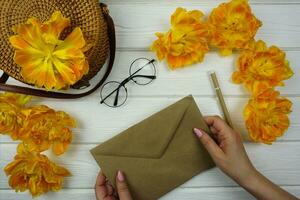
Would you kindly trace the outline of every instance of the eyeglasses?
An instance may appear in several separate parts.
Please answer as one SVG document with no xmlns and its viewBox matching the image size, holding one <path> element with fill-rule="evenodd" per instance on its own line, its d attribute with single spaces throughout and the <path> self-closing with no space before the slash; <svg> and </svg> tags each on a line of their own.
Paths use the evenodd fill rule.
<svg viewBox="0 0 300 200">
<path fill-rule="evenodd" d="M 119 107 L 123 105 L 126 101 L 128 96 L 127 89 L 125 86 L 128 82 L 132 81 L 136 84 L 141 85 L 147 85 L 153 81 L 156 77 L 156 68 L 154 64 L 155 60 L 155 59 L 150 60 L 146 58 L 139 58 L 135 60 L 134 60 L 130 66 L 129 73 L 130 76 L 125 79 L 121 82 L 113 81 L 108 82 L 104 84 L 100 92 L 101 100 L 101 104 L 105 104 L 110 107 Z"/>
</svg>

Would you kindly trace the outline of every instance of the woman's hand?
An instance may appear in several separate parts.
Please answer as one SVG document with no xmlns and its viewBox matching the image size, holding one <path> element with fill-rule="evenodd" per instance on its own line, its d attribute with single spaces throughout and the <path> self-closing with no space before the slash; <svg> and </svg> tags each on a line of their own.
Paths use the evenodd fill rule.
<svg viewBox="0 0 300 200">
<path fill-rule="evenodd" d="M 240 183 L 246 181 L 249 176 L 253 175 L 256 171 L 248 157 L 243 144 L 240 134 L 235 131 L 224 122 L 220 117 L 216 116 L 217 117 L 205 117 L 204 119 L 209 127 L 213 135 L 212 136 L 215 140 L 215 141 L 206 133 L 204 131 L 196 129 L 194 131 L 207 150 L 218 167 L 226 174 L 232 178 L 236 181 Z"/>
<path fill-rule="evenodd" d="M 220 117 L 216 116 L 217 117 L 205 117 L 204 119 L 212 132 L 212 136 L 215 140 L 215 141 L 206 133 L 202 130 L 194 129 L 195 134 L 198 136 L 201 142 L 207 150 L 218 167 L 226 174 L 247 190 L 251 194 L 258 199 L 265 200 L 296 200 L 297 198 L 273 183 L 256 170 L 249 159 L 246 152 L 242 142 L 242 139 L 239 133 L 238 133 L 226 124 Z"/>
<path fill-rule="evenodd" d="M 116 177 L 116 181 L 117 191 L 107 182 L 106 177 L 102 172 L 99 172 L 96 182 L 95 187 L 95 191 L 97 200 L 118 200 L 116 199 L 125 200 L 132 200 L 132 198 L 128 187 L 126 182 L 126 178 L 123 172 L 119 171 L 118 172 Z"/>
</svg>

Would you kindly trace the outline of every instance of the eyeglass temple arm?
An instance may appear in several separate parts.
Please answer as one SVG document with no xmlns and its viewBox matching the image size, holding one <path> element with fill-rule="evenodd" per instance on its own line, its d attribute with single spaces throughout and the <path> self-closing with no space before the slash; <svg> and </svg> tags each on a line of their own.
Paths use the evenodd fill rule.
<svg viewBox="0 0 300 200">
<path fill-rule="evenodd" d="M 131 79 L 136 78 L 143 78 L 156 79 L 156 77 L 154 74 L 153 76 L 149 75 L 134 75 L 136 76 L 132 76 Z"/>
<path fill-rule="evenodd" d="M 153 59 L 151 60 L 139 69 L 133 73 L 130 77 L 133 76 L 143 69 L 143 68 L 149 64 L 151 64 L 155 62 L 155 59 Z"/>
<path fill-rule="evenodd" d="M 118 86 L 119 87 L 114 90 L 109 94 L 102 100 L 101 101 L 100 103 L 102 103 L 100 104 L 104 103 L 104 101 L 108 98 L 114 93 L 117 91 L 119 91 L 119 90 L 121 86 L 121 84 Z"/>
<path fill-rule="evenodd" d="M 114 106 L 117 106 L 118 102 L 119 94 L 120 89 L 119 91 L 120 87 L 121 86 L 119 86 L 116 94 L 114 102 Z"/>
<path fill-rule="evenodd" d="M 117 93 L 116 97 L 118 97 L 120 88 L 123 86 L 125 86 L 125 84 L 129 82 L 131 80 L 131 76 L 127 78 L 119 84 L 119 86 L 109 94 L 100 102 L 101 104 L 105 102 L 104 101 L 108 98 L 114 93 L 117 91 Z"/>
</svg>

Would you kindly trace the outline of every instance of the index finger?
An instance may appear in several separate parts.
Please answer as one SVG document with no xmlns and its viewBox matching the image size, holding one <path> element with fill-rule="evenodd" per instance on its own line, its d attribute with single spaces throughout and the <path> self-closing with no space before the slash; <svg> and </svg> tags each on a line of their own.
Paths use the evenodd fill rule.
<svg viewBox="0 0 300 200">
<path fill-rule="evenodd" d="M 98 200 L 103 199 L 108 195 L 108 193 L 106 185 L 106 179 L 105 175 L 101 172 L 99 172 L 99 173 L 96 180 L 95 189 L 96 196 Z"/>
<path fill-rule="evenodd" d="M 106 176 L 100 171 L 97 177 L 96 182 L 96 186 L 104 186 L 106 182 Z"/>
<path fill-rule="evenodd" d="M 206 116 L 205 118 L 204 116 L 204 121 L 206 122 L 208 126 L 211 126 L 215 128 L 218 132 L 223 131 L 230 131 L 231 129 L 231 127 L 219 116 Z"/>
</svg>

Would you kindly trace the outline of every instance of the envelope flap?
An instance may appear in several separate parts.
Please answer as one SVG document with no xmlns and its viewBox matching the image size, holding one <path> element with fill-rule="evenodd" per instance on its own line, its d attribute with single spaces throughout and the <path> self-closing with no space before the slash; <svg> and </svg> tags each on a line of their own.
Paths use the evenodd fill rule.
<svg viewBox="0 0 300 200">
<path fill-rule="evenodd" d="M 158 158 L 162 156 L 165 150 L 172 139 L 187 109 L 192 102 L 194 102 L 192 96 L 189 96 L 155 114 L 135 125 L 126 130 L 117 136 L 91 150 L 92 154 L 96 155 L 115 156 L 131 157 L 144 158 Z"/>
</svg>

